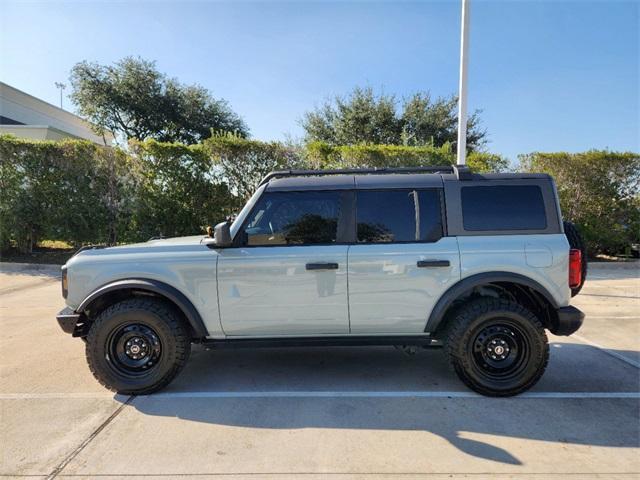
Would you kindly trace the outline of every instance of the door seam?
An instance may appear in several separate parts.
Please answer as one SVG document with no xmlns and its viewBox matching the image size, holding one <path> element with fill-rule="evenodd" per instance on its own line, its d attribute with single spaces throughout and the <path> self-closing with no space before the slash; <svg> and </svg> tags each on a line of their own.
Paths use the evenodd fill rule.
<svg viewBox="0 0 640 480">
<path fill-rule="evenodd" d="M 348 327 L 348 333 L 350 334 L 352 333 L 351 329 L 350 308 L 350 295 L 349 282 L 350 278 L 349 269 L 349 252 L 352 245 L 348 245 L 346 256 L 346 271 L 347 279 L 346 277 L 347 297 L 347 305 Z"/>
<path fill-rule="evenodd" d="M 223 335 L 226 337 L 226 333 L 224 329 L 221 312 L 221 302 L 218 276 L 220 253 L 216 257 L 215 271 L 216 289 L 217 301 L 217 305 L 219 317 L 218 317 L 220 329 Z"/>
</svg>

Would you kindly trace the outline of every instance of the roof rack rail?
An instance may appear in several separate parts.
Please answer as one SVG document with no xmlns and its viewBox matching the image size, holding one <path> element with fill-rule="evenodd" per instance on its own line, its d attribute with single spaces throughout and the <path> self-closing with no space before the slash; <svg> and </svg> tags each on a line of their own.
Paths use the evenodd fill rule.
<svg viewBox="0 0 640 480">
<path fill-rule="evenodd" d="M 348 174 L 374 174 L 413 173 L 454 173 L 459 180 L 467 180 L 471 178 L 471 172 L 466 165 L 443 165 L 441 166 L 400 167 L 365 168 L 313 170 L 284 170 L 271 172 L 264 177 L 258 186 L 261 186 L 276 178 L 300 176 L 318 176 Z"/>
</svg>

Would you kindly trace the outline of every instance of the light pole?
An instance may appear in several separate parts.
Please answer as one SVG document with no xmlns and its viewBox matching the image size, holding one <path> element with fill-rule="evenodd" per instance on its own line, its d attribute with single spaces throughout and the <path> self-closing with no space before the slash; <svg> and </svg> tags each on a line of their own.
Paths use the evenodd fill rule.
<svg viewBox="0 0 640 480">
<path fill-rule="evenodd" d="M 66 88 L 66 85 L 63 83 L 59 82 L 55 82 L 55 86 L 60 90 L 60 107 L 62 110 L 63 106 L 63 90 L 67 89 Z"/>
<path fill-rule="evenodd" d="M 457 161 L 458 165 L 466 165 L 466 142 L 467 120 L 467 77 L 468 57 L 467 53 L 468 49 L 469 15 L 469 6 L 470 0 L 462 0 L 461 29 L 460 64 L 459 90 L 458 113 Z"/>
</svg>

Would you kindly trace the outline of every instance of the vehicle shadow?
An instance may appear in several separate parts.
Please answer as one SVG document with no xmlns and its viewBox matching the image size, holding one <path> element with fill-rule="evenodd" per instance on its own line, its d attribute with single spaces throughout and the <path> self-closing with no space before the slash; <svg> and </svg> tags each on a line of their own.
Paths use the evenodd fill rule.
<svg viewBox="0 0 640 480">
<path fill-rule="evenodd" d="M 421 431 L 442 437 L 459 450 L 471 456 L 511 465 L 523 464 L 516 455 L 503 448 L 501 438 L 508 437 L 566 444 L 635 448 L 640 444 L 639 403 L 638 398 L 512 398 L 460 397 L 372 396 L 361 395 L 345 396 L 345 392 L 469 392 L 449 369 L 440 351 L 420 351 L 411 358 L 392 348 L 343 348 L 196 351 L 182 376 L 160 395 L 135 398 L 131 405 L 145 415 L 175 417 L 190 421 L 229 426 L 271 429 L 296 429 L 313 428 Z M 532 392 L 640 392 L 640 379 L 637 369 L 590 346 L 573 343 L 552 343 L 550 364 L 546 374 Z M 322 396 L 228 397 L 188 395 L 193 392 L 291 392 L 322 392 Z M 632 352 L 618 351 L 622 356 Z"/>
</svg>

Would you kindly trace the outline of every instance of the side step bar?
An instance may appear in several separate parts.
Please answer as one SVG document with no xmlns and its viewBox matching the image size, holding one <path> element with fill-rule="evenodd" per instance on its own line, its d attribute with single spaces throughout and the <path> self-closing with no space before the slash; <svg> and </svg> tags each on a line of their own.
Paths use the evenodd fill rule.
<svg viewBox="0 0 640 480">
<path fill-rule="evenodd" d="M 402 345 L 419 346 L 427 348 L 438 348 L 443 346 L 440 340 L 424 335 L 419 336 L 333 336 L 329 337 L 263 338 L 247 338 L 205 339 L 201 342 L 205 347 L 216 348 L 262 348 L 285 347 L 316 347 L 339 346 L 385 346 Z"/>
</svg>

